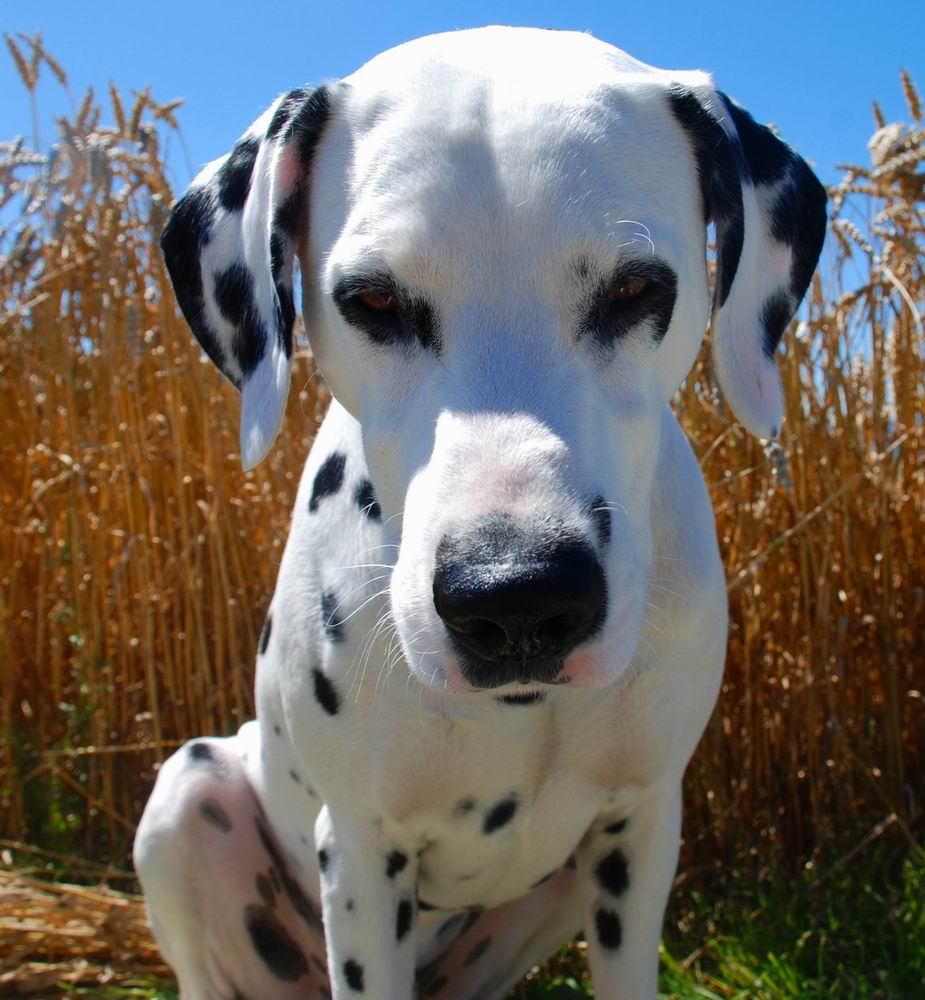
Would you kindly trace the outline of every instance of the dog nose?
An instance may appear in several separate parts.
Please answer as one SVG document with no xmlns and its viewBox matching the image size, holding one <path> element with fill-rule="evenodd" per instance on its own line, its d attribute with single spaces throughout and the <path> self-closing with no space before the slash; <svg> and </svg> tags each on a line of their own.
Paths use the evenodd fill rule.
<svg viewBox="0 0 925 1000">
<path fill-rule="evenodd" d="M 599 629 L 604 613 L 606 587 L 602 568 L 590 544 L 573 537 L 531 543 L 529 533 L 502 518 L 460 534 L 444 537 L 439 545 L 433 584 L 434 605 L 459 650 L 463 675 L 477 687 L 492 687 L 514 682 L 551 682 L 561 669 L 565 656 Z"/>
</svg>

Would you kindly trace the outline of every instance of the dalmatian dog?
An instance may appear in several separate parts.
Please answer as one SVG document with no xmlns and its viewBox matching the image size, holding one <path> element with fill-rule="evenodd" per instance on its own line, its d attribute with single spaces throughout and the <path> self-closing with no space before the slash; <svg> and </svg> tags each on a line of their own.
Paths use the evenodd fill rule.
<svg viewBox="0 0 925 1000">
<path fill-rule="evenodd" d="M 287 93 L 247 130 L 228 155 L 206 166 L 174 208 L 161 242 L 179 303 L 202 348 L 242 393 L 242 463 L 250 469 L 271 449 L 284 410 L 293 348 L 295 262 L 300 266 L 303 313 L 313 352 L 334 398 L 307 461 L 257 659 L 257 716 L 232 737 L 194 739 L 163 764 L 139 828 L 134 853 L 156 938 L 187 999 L 216 1000 L 279 998 L 503 998 L 529 969 L 582 930 L 597 997 L 637 1000 L 656 996 L 660 930 L 679 851 L 682 776 L 716 701 L 728 629 L 724 578 L 706 486 L 668 402 L 693 363 L 711 311 L 715 371 L 730 408 L 752 434 L 774 439 L 783 416 L 774 350 L 807 288 L 824 239 L 826 194 L 803 160 L 700 73 L 657 70 L 585 34 L 497 27 L 430 36 L 385 52 L 345 80 Z M 717 273 L 711 306 L 706 264 L 707 224 L 716 227 Z"/>
</svg>

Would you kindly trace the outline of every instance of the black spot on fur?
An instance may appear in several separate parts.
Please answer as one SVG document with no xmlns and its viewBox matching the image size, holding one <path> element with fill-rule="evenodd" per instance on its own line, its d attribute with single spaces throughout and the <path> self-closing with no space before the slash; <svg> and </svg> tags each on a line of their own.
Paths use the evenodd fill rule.
<svg viewBox="0 0 925 1000">
<path fill-rule="evenodd" d="M 706 220 L 715 222 L 717 235 L 717 262 L 718 268 L 716 302 L 721 307 L 727 300 L 739 263 L 744 237 L 744 216 L 741 185 L 748 172 L 741 151 L 723 129 L 715 115 L 703 105 L 692 91 L 679 85 L 672 85 L 668 90 L 669 102 L 674 116 L 687 133 L 694 152 Z M 718 113 L 724 116 L 725 110 L 720 108 Z"/>
<path fill-rule="evenodd" d="M 226 812 L 215 798 L 206 798 L 200 802 L 199 810 L 203 818 L 214 827 L 224 833 L 229 833 L 232 829 L 232 823 Z"/>
<path fill-rule="evenodd" d="M 448 981 L 447 976 L 439 976 L 424 988 L 424 995 L 429 996 L 435 995 L 447 985 Z"/>
<path fill-rule="evenodd" d="M 794 155 L 789 181 L 778 194 L 772 209 L 772 237 L 791 246 L 792 253 L 790 291 L 795 307 L 802 299 L 809 285 L 824 243 L 827 223 L 826 191 L 807 164 L 798 156 Z"/>
<path fill-rule="evenodd" d="M 193 761 L 200 765 L 206 765 L 218 779 L 226 780 L 229 776 L 229 769 L 226 761 L 211 745 L 204 741 L 198 740 L 188 745 L 188 752 Z"/>
<path fill-rule="evenodd" d="M 348 898 L 345 903 L 345 912 L 353 912 L 355 905 L 353 898 Z"/>
<path fill-rule="evenodd" d="M 349 959 L 344 963 L 343 970 L 345 979 L 349 987 L 356 992 L 363 992 L 364 988 L 364 971 L 361 965 L 353 959 Z"/>
<path fill-rule="evenodd" d="M 268 614 L 261 635 L 259 645 L 259 651 L 260 655 L 265 655 L 270 639 L 272 627 L 272 616 Z"/>
<path fill-rule="evenodd" d="M 614 911 L 600 907 L 595 914 L 595 925 L 598 940 L 603 948 L 610 950 L 616 950 L 622 942 L 622 926 L 620 918 Z"/>
<path fill-rule="evenodd" d="M 604 547 L 610 542 L 612 531 L 612 517 L 610 508 L 603 497 L 599 495 L 592 500 L 589 509 L 589 513 L 595 528 L 600 545 Z"/>
<path fill-rule="evenodd" d="M 772 358 L 794 311 L 791 298 L 787 292 L 781 291 L 772 295 L 766 300 L 762 309 L 761 320 L 764 332 L 763 343 L 763 350 L 766 357 Z"/>
<path fill-rule="evenodd" d="M 329 864 L 329 857 L 328 852 L 324 849 L 320 849 L 317 853 L 319 868 L 322 873 L 326 872 Z"/>
<path fill-rule="evenodd" d="M 724 94 L 720 93 L 721 103 L 730 115 L 735 125 L 739 140 L 748 165 L 748 172 L 753 185 L 771 185 L 783 180 L 788 173 L 795 154 L 791 149 L 768 128 L 756 122 L 749 112 Z"/>
<path fill-rule="evenodd" d="M 283 141 L 287 143 L 293 140 L 297 145 L 297 151 L 304 175 L 308 175 L 317 143 L 330 112 L 330 94 L 327 86 L 319 86 L 309 93 L 299 105 L 289 122 Z"/>
<path fill-rule="evenodd" d="M 462 920 L 462 915 L 457 913 L 445 920 L 436 931 L 436 937 L 443 937 L 452 929 L 458 926 Z"/>
<path fill-rule="evenodd" d="M 464 966 L 468 967 L 474 964 L 484 955 L 491 945 L 491 937 L 487 936 L 481 940 L 472 948 L 463 961 Z"/>
<path fill-rule="evenodd" d="M 355 502 L 362 512 L 364 512 L 369 519 L 377 522 L 381 520 L 381 508 L 376 496 L 373 485 L 369 479 L 363 479 L 357 487 L 354 496 Z"/>
<path fill-rule="evenodd" d="M 280 276 L 288 254 L 289 244 L 289 240 L 277 230 L 273 230 L 270 239 L 270 251 L 271 273 L 275 282 Z"/>
<path fill-rule="evenodd" d="M 296 88 L 288 92 L 278 106 L 267 129 L 266 140 L 273 140 L 288 122 L 299 106 L 310 95 L 306 89 Z"/>
<path fill-rule="evenodd" d="M 419 995 L 425 988 L 432 983 L 449 955 L 451 949 L 445 949 L 436 955 L 433 959 L 416 969 L 415 974 L 415 982 L 418 988 Z"/>
<path fill-rule="evenodd" d="M 455 815 L 460 816 L 466 815 L 472 812 L 476 806 L 476 802 L 474 798 L 470 797 L 466 797 L 458 801 L 455 805 L 453 810 Z"/>
<path fill-rule="evenodd" d="M 333 684 L 319 668 L 313 668 L 314 691 L 316 699 L 325 712 L 332 716 L 337 715 L 339 708 L 339 696 Z"/>
<path fill-rule="evenodd" d="M 218 205 L 229 212 L 239 212 L 245 205 L 251 185 L 261 140 L 250 135 L 237 143 L 211 183 L 192 190 L 177 202 L 161 238 L 161 245 L 179 304 L 201 347 L 239 390 L 242 381 L 228 359 L 219 333 L 209 325 L 205 308 L 201 255 L 211 238 Z M 270 247 L 276 293 L 275 312 L 276 339 L 287 358 L 291 357 L 295 314 L 290 273 L 284 270 L 294 257 L 292 238 L 303 210 L 310 183 L 310 168 L 315 146 L 331 108 L 328 88 L 320 87 L 313 91 L 291 90 L 277 108 L 266 131 L 268 139 L 293 143 L 300 168 L 295 185 L 273 215 L 283 219 L 288 240 L 276 240 Z M 242 313 L 246 323 L 236 329 L 230 348 L 246 378 L 264 354 L 267 332 L 251 302 Z M 233 287 L 225 290 L 226 308 L 241 302 L 243 286 L 241 265 L 233 265 L 222 277 Z M 230 220 L 228 226 L 241 225 Z"/>
<path fill-rule="evenodd" d="M 474 927 L 477 922 L 481 919 L 482 913 L 480 906 L 472 909 L 468 912 L 461 928 L 460 929 L 460 936 L 465 934 Z"/>
<path fill-rule="evenodd" d="M 399 873 L 405 869 L 408 859 L 406 855 L 402 852 L 397 850 L 392 850 L 387 857 L 386 872 L 388 878 L 392 879 Z"/>
<path fill-rule="evenodd" d="M 549 881 L 553 876 L 557 874 L 558 870 L 559 869 L 555 869 L 546 875 L 541 878 L 530 886 L 531 890 L 535 889 Z"/>
<path fill-rule="evenodd" d="M 627 889 L 629 884 L 628 873 L 628 863 L 622 851 L 617 849 L 601 859 L 594 872 L 598 882 L 604 890 L 616 897 L 621 896 Z"/>
<path fill-rule="evenodd" d="M 413 907 L 411 902 L 406 899 L 402 899 L 398 906 L 396 916 L 396 939 L 400 942 L 406 937 L 411 928 L 413 917 Z"/>
<path fill-rule="evenodd" d="M 289 934 L 284 926 L 267 907 L 256 905 L 247 905 L 244 911 L 244 922 L 254 948 L 270 972 L 278 979 L 289 982 L 295 982 L 308 971 L 308 963 L 299 945 Z"/>
<path fill-rule="evenodd" d="M 333 452 L 320 466 L 315 476 L 309 503 L 309 511 L 313 512 L 317 511 L 319 503 L 323 498 L 336 494 L 343 486 L 346 456 L 339 452 Z"/>
<path fill-rule="evenodd" d="M 232 339 L 232 351 L 245 379 L 256 369 L 264 355 L 267 342 L 266 331 L 255 306 L 253 295 L 253 285 L 251 273 L 244 264 L 234 263 L 224 270 L 215 274 L 214 295 L 221 314 L 235 329 Z"/>
<path fill-rule="evenodd" d="M 629 820 L 625 818 L 610 824 L 604 828 L 604 833 L 611 835 L 616 835 L 621 833 L 625 830 Z"/>
<path fill-rule="evenodd" d="M 545 700 L 545 695 L 541 690 L 524 694 L 510 694 L 497 697 L 496 700 L 503 704 L 515 706 L 524 706 L 535 705 L 541 703 Z"/>
<path fill-rule="evenodd" d="M 337 613 L 340 603 L 335 592 L 326 591 L 322 594 L 321 603 L 322 623 L 327 638 L 332 642 L 343 641 L 343 620 L 337 617 Z"/>
<path fill-rule="evenodd" d="M 298 773 L 294 769 L 290 769 L 289 774 L 292 781 L 297 784 L 301 784 L 301 779 Z"/>
<path fill-rule="evenodd" d="M 292 239 L 277 229 L 273 229 L 270 238 L 270 251 L 271 273 L 277 298 L 275 310 L 277 341 L 288 359 L 292 356 L 292 333 L 295 317 L 295 308 L 292 290 L 292 259 L 294 255 Z"/>
<path fill-rule="evenodd" d="M 483 826 L 483 833 L 492 834 L 507 824 L 516 813 L 518 804 L 516 798 L 511 796 L 496 804 L 486 815 Z"/>
<path fill-rule="evenodd" d="M 255 819 L 255 827 L 259 837 L 271 861 L 270 876 L 278 891 L 283 891 L 293 908 L 303 921 L 312 929 L 319 932 L 323 930 L 322 918 L 299 884 L 290 874 L 280 851 L 276 844 L 264 819 L 258 815 Z"/>
<path fill-rule="evenodd" d="M 281 736 L 281 728 L 278 723 L 274 725 L 274 732 L 277 737 Z"/>
<path fill-rule="evenodd" d="M 826 231 L 826 191 L 803 159 L 766 127 L 757 123 L 748 112 L 721 93 L 723 102 L 734 122 L 752 181 L 757 185 L 778 185 L 779 189 L 771 209 L 771 236 L 792 249 L 791 279 L 789 286 L 791 312 L 781 325 L 781 330 L 786 325 L 806 291 L 820 254 Z"/>
<path fill-rule="evenodd" d="M 330 105 L 328 90 L 321 86 L 313 91 L 295 90 L 289 93 L 277 109 L 268 128 L 268 136 L 274 137 L 285 129 L 282 141 L 284 145 L 294 142 L 299 164 L 299 174 L 292 189 L 274 211 L 270 248 L 272 275 L 277 296 L 276 311 L 277 339 L 287 358 L 291 357 L 295 310 L 291 286 L 291 262 L 294 254 L 293 243 L 303 213 L 310 181 L 310 169 L 315 146 L 328 116 Z M 287 264 L 290 268 L 289 273 L 283 273 Z"/>
<path fill-rule="evenodd" d="M 274 233 L 289 241 L 293 240 L 298 232 L 302 202 L 301 190 L 297 188 L 287 195 L 276 207 L 273 218 Z"/>
<path fill-rule="evenodd" d="M 228 211 L 237 211 L 243 208 L 249 192 L 255 163 L 261 143 L 256 137 L 246 137 L 237 142 L 228 158 L 219 170 L 217 175 L 220 205 Z"/>
<path fill-rule="evenodd" d="M 276 282 L 275 287 L 277 294 L 277 300 L 275 314 L 276 318 L 277 340 L 286 357 L 291 359 L 292 353 L 292 332 L 295 319 L 295 306 L 290 286 L 282 282 Z"/>
<path fill-rule="evenodd" d="M 258 894 L 266 906 L 271 909 L 275 907 L 275 894 L 274 889 L 269 879 L 262 873 L 258 873 L 255 880 L 256 888 Z"/>
<path fill-rule="evenodd" d="M 240 388 L 234 375 L 227 369 L 224 350 L 205 317 L 201 254 L 210 241 L 216 211 L 211 186 L 190 189 L 176 204 L 161 237 L 160 244 L 179 305 L 190 327 L 204 351 L 217 367 Z"/>
<path fill-rule="evenodd" d="M 189 744 L 188 751 L 190 756 L 197 762 L 207 762 L 214 763 L 216 759 L 212 748 L 209 744 L 199 741 Z"/>
</svg>

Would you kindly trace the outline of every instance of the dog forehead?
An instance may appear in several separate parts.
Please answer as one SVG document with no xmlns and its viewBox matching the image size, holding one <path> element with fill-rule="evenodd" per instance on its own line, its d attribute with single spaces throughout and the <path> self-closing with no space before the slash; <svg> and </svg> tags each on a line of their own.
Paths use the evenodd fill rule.
<svg viewBox="0 0 925 1000">
<path fill-rule="evenodd" d="M 665 87 L 678 79 L 702 87 L 708 76 L 656 69 L 586 34 L 533 29 L 487 28 L 426 37 L 385 52 L 346 79 L 341 104 L 316 167 L 320 176 L 332 172 L 345 196 L 337 212 L 329 199 L 313 217 L 319 245 L 329 249 L 335 237 L 352 243 L 357 255 L 382 246 L 384 232 L 395 251 L 401 244 L 447 248 L 476 241 L 484 248 L 515 238 L 535 238 L 538 229 L 553 233 L 562 245 L 588 237 L 599 246 L 621 239 L 626 221 L 642 222 L 663 247 L 676 238 L 684 200 L 694 230 L 698 219 L 695 180 L 687 142 L 670 111 Z"/>
<path fill-rule="evenodd" d="M 692 77 L 703 83 L 704 75 L 665 70 L 645 64 L 625 52 L 586 33 L 521 27 L 492 26 L 424 36 L 399 45 L 376 56 L 345 80 L 351 87 L 370 92 L 394 91 L 401 81 L 410 89 L 419 90 L 429 82 L 453 80 L 462 86 L 467 79 L 490 80 L 499 86 L 507 85 L 543 94 L 567 95 L 592 88 L 608 76 L 668 81 Z"/>
<path fill-rule="evenodd" d="M 539 132 L 544 141 L 561 133 L 562 125 L 572 134 L 580 127 L 591 128 L 595 110 L 618 111 L 607 119 L 615 127 L 628 120 L 641 133 L 642 119 L 649 118 L 653 124 L 670 120 L 664 90 L 673 81 L 701 87 L 710 80 L 705 74 L 668 71 L 646 65 L 626 53 L 585 33 L 539 29 L 491 27 L 428 36 L 400 45 L 376 57 L 344 80 L 344 106 L 354 138 L 374 148 L 378 140 L 419 147 L 442 136 L 451 140 L 489 132 L 497 142 L 507 132 L 518 142 Z"/>
</svg>

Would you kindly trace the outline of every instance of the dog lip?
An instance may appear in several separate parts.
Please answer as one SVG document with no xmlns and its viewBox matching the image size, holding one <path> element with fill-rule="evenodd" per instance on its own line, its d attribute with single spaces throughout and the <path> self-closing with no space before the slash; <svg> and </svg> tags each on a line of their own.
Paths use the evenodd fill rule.
<svg viewBox="0 0 925 1000">
<path fill-rule="evenodd" d="M 528 661 L 521 659 L 485 659 L 475 655 L 459 646 L 458 652 L 465 661 L 460 665 L 462 674 L 475 691 L 496 691 L 501 688 L 510 687 L 521 690 L 527 687 L 547 687 L 561 683 L 558 679 L 564 670 L 564 657 L 553 657 L 542 660 L 533 659 Z"/>
<path fill-rule="evenodd" d="M 555 687 L 566 685 L 570 682 L 560 673 L 557 677 L 549 681 L 527 680 L 518 680 L 508 681 L 498 686 L 472 686 L 469 693 L 489 693 L 496 696 L 500 694 L 510 693 L 518 696 L 543 693 Z"/>
</svg>

